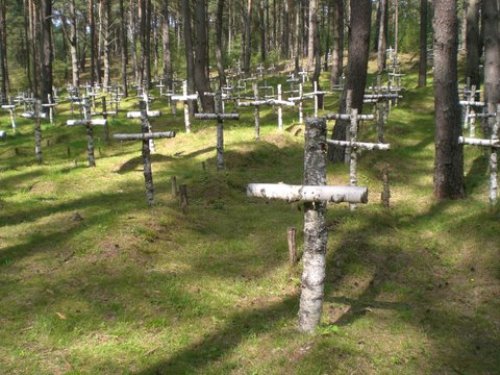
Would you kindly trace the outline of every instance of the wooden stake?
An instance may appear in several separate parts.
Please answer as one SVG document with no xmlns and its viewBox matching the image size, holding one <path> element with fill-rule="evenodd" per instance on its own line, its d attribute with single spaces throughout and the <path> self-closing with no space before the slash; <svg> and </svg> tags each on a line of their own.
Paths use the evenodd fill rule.
<svg viewBox="0 0 500 375">
<path fill-rule="evenodd" d="M 179 187 L 180 206 L 183 213 L 185 214 L 187 213 L 188 201 L 187 189 L 187 185 L 183 184 L 182 183 Z"/>
<path fill-rule="evenodd" d="M 178 193 L 177 183 L 176 176 L 172 176 L 171 179 L 171 192 L 174 197 L 177 197 Z"/>
<path fill-rule="evenodd" d="M 298 260 L 297 254 L 296 239 L 296 228 L 294 227 L 289 227 L 287 230 L 287 238 L 289 254 L 289 259 L 290 267 L 294 267 Z"/>
</svg>

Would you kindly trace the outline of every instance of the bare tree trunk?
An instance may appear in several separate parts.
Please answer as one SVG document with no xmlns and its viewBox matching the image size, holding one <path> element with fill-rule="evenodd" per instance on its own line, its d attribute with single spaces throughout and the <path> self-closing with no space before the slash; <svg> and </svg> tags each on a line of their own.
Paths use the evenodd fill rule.
<svg viewBox="0 0 500 375">
<path fill-rule="evenodd" d="M 458 22 L 456 12 L 457 7 L 456 0 L 441 0 L 434 3 L 434 16 L 433 20 L 434 38 L 434 76 L 436 131 L 435 140 L 434 196 L 438 199 L 455 199 L 464 197 L 463 166 L 463 147 L 457 142 L 461 132 L 460 110 L 458 94 L 457 77 Z"/>
<path fill-rule="evenodd" d="M 267 43 L 266 40 L 266 32 L 267 24 L 266 26 L 265 5 L 265 0 L 260 0 L 259 9 L 259 16 L 260 20 L 259 24 L 260 32 L 260 39 L 261 43 L 260 47 L 261 57 L 261 62 L 264 63 L 266 62 Z"/>
<path fill-rule="evenodd" d="M 224 86 L 226 82 L 226 78 L 224 70 L 224 64 L 223 41 L 223 20 L 224 4 L 224 0 L 218 0 L 217 4 L 216 23 L 216 38 L 215 53 L 217 66 L 219 77 L 219 83 L 220 87 Z"/>
<path fill-rule="evenodd" d="M 385 68 L 386 56 L 386 20 L 385 18 L 387 13 L 386 10 L 387 4 L 387 0 L 379 0 L 379 6 L 378 13 L 380 17 L 378 26 L 376 25 L 378 32 L 377 37 L 378 35 L 377 44 L 377 73 L 381 75 Z M 427 1 L 423 0 L 421 1 Z"/>
<path fill-rule="evenodd" d="M 102 5 L 102 37 L 103 57 L 104 73 L 103 84 L 105 91 L 110 85 L 110 67 L 111 63 L 110 58 L 110 24 L 111 8 L 111 4 L 110 0 L 101 0 L 102 2 L 101 7 Z"/>
<path fill-rule="evenodd" d="M 363 103 L 363 98 L 366 84 L 370 34 L 371 12 L 371 0 L 351 0 L 351 13 L 350 17 L 351 21 L 351 26 L 349 36 L 349 51 L 346 83 L 343 90 L 339 108 L 339 113 L 345 113 L 346 109 L 347 92 L 352 91 L 352 108 L 357 108 L 359 113 L 362 113 Z M 346 140 L 346 129 L 349 124 L 349 120 L 337 120 L 333 130 L 332 139 L 342 140 Z M 335 162 L 339 162 L 343 161 L 345 152 L 343 147 L 329 147 L 329 159 Z"/>
<path fill-rule="evenodd" d="M 252 53 L 251 38 L 252 8 L 252 0 L 247 0 L 246 10 L 244 13 L 244 32 L 243 55 L 243 69 L 246 74 L 250 73 L 251 51 Z"/>
<path fill-rule="evenodd" d="M 127 27 L 127 21 L 125 15 L 124 4 L 124 0 L 120 0 L 119 4 L 120 10 L 120 15 L 121 23 L 120 27 L 121 41 L 121 75 L 123 88 L 125 97 L 128 97 L 128 79 L 127 75 L 128 63 L 128 50 Z"/>
<path fill-rule="evenodd" d="M 313 67 L 315 56 L 315 48 L 319 48 L 319 45 L 315 45 L 316 36 L 317 31 L 318 33 L 318 15 L 317 17 L 318 9 L 318 0 L 309 0 L 309 17 L 308 22 L 309 26 L 308 39 L 308 58 L 307 65 L 309 70 Z"/>
<path fill-rule="evenodd" d="M 499 8 L 497 0 L 482 0 L 482 13 L 484 20 L 484 85 L 485 101 L 487 104 L 489 113 L 495 113 L 497 104 L 500 103 L 500 51 Z M 489 136 L 493 123 L 497 120 L 491 117 L 488 121 L 489 127 L 487 130 Z"/>
<path fill-rule="evenodd" d="M 480 59 L 479 40 L 479 20 L 480 0 L 468 0 L 466 10 L 466 78 L 470 78 L 471 85 L 475 85 L 478 90 L 480 86 L 479 60 Z"/>
<path fill-rule="evenodd" d="M 5 57 L 7 52 L 6 43 L 5 44 L 6 37 L 4 34 L 4 25 L 6 25 L 6 11 L 5 0 L 1 0 L 0 3 L 0 77 L 0 104 L 7 102 L 7 94 L 8 92 L 7 87 L 8 77 L 8 73 L 7 67 L 5 63 L 6 61 Z"/>
<path fill-rule="evenodd" d="M 41 9 L 40 13 L 41 31 L 42 29 L 41 36 L 42 40 L 41 47 L 41 64 L 42 68 L 41 81 L 41 90 L 40 94 L 42 103 L 48 103 L 48 98 L 53 96 L 53 74 L 52 70 L 53 54 L 52 29 L 52 0 L 40 0 Z"/>
<path fill-rule="evenodd" d="M 334 0 L 332 10 L 333 37 L 332 44 L 332 60 L 331 83 L 332 86 L 338 84 L 342 74 L 343 66 L 344 34 L 344 0 Z"/>
<path fill-rule="evenodd" d="M 420 0 L 420 37 L 419 66 L 419 70 L 418 87 L 425 87 L 427 78 L 427 28 L 428 0 Z"/>
<path fill-rule="evenodd" d="M 171 53 L 170 30 L 170 24 L 169 1 L 165 0 L 163 3 L 162 13 L 163 13 L 162 31 L 163 53 L 163 75 L 166 81 L 166 85 L 169 91 L 173 89 L 173 83 L 172 64 Z"/>
<path fill-rule="evenodd" d="M 182 8 L 182 13 L 184 24 L 184 29 L 183 27 L 184 35 L 185 50 L 186 60 L 186 70 L 188 91 L 191 95 L 195 90 L 195 83 L 194 79 L 195 75 L 194 60 L 194 53 L 192 40 L 191 19 L 191 10 L 189 0 L 182 0 L 181 4 Z M 192 116 L 194 112 L 194 101 L 188 101 L 189 111 Z"/>
<path fill-rule="evenodd" d="M 91 70 L 90 73 L 90 84 L 93 85 L 96 81 L 96 62 L 95 39 L 95 28 L 94 5 L 94 0 L 89 0 L 88 5 L 88 17 L 89 33 L 90 55 Z"/>
<path fill-rule="evenodd" d="M 282 36 L 281 43 L 281 57 L 286 58 L 290 58 L 290 24 L 289 26 L 290 18 L 290 8 L 291 8 L 290 4 L 291 0 L 285 0 L 283 4 L 284 4 L 283 13 L 283 28 L 281 36 Z"/>
<path fill-rule="evenodd" d="M 194 22 L 196 38 L 195 39 L 195 50 L 194 73 L 195 83 L 204 112 L 214 112 L 214 104 L 213 97 L 205 95 L 205 93 L 211 91 L 208 73 L 209 68 L 208 53 L 208 40 L 207 25 L 206 0 L 196 0 L 195 13 L 195 22 Z"/>
</svg>

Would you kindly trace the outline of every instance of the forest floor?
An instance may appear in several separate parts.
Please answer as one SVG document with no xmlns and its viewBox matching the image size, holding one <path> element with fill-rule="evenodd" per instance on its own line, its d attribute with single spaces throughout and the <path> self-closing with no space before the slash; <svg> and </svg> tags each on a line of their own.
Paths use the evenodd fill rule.
<svg viewBox="0 0 500 375">
<path fill-rule="evenodd" d="M 305 335 L 296 330 L 301 266 L 289 269 L 286 236 L 288 226 L 297 226 L 299 251 L 302 247 L 302 213 L 299 205 L 246 198 L 245 189 L 249 182 L 281 182 L 301 184 L 303 169 L 303 136 L 295 110 L 284 109 L 286 130 L 279 133 L 273 109 L 262 110 L 262 140 L 254 141 L 253 110 L 243 108 L 241 121 L 225 123 L 226 172 L 215 171 L 215 125 L 193 121 L 193 133 L 185 135 L 181 109 L 174 118 L 165 103 L 158 101 L 152 106 L 169 114 L 152 122 L 155 130 L 176 129 L 177 138 L 156 141 L 157 152 L 153 157 L 156 205 L 150 209 L 146 204 L 139 142 L 106 144 L 101 128 L 96 131 L 96 168 L 87 168 L 85 130 L 63 126 L 70 113 L 67 105 L 60 104 L 55 125 L 43 124 L 43 165 L 34 162 L 33 122 L 18 118 L 18 133 L 13 135 L 6 112 L 1 115 L 0 129 L 8 130 L 8 139 L 0 143 L 0 374 L 449 374 L 495 374 L 500 368 L 500 212 L 487 204 L 488 172 L 486 153 L 472 148 L 465 148 L 466 200 L 435 202 L 432 185 L 434 141 L 432 82 L 426 89 L 415 89 L 416 77 L 411 71 L 404 79 L 404 99 L 391 111 L 385 135 L 392 148 L 387 152 L 364 152 L 360 157 L 359 184 L 370 188 L 369 203 L 351 212 L 346 205 L 329 205 L 327 217 L 329 232 L 327 274 L 323 320 L 315 335 Z M 187 186 L 189 199 L 188 213 L 182 213 L 177 198 L 171 194 L 171 176 Z M 380 205 L 381 169 L 390 166 L 391 206 L 388 210 Z M 328 165 L 329 184 L 348 184 L 348 168 L 344 165 Z M 139 131 L 138 121 L 124 119 L 124 111 L 111 122 L 111 132 Z M 365 122 L 358 139 L 375 140 L 373 125 Z M 338 95 L 326 97 L 326 112 L 336 112 Z M 137 100 L 129 99 L 121 108 L 138 108 Z M 272 78 L 268 82 L 285 82 L 285 76 Z M 305 109 L 311 114 L 312 102 Z"/>
</svg>

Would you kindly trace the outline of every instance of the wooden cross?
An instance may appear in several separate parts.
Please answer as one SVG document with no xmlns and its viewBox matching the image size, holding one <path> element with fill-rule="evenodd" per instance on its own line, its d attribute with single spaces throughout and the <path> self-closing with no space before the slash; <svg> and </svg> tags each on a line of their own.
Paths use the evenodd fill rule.
<svg viewBox="0 0 500 375">
<path fill-rule="evenodd" d="M 282 115 L 281 106 L 294 106 L 294 103 L 290 101 L 286 101 L 281 99 L 281 95 L 279 95 L 278 99 L 259 99 L 258 85 L 254 84 L 254 100 L 249 102 L 238 102 L 237 105 L 240 106 L 252 106 L 256 109 L 254 110 L 255 126 L 255 131 L 256 139 L 259 139 L 260 133 L 260 106 L 269 105 L 275 106 L 276 104 L 279 108 L 278 113 L 278 127 L 282 130 Z M 279 89 L 281 92 L 281 87 L 279 84 Z"/>
<path fill-rule="evenodd" d="M 477 146 L 490 148 L 489 164 L 490 174 L 490 180 L 489 201 L 491 206 L 495 205 L 497 201 L 498 181 L 497 183 L 498 167 L 498 150 L 500 147 L 500 141 L 498 137 L 498 133 L 500 124 L 500 105 L 497 105 L 496 114 L 488 114 L 489 117 L 496 117 L 496 119 L 491 130 L 491 139 L 484 139 L 459 137 L 459 142 L 460 144 Z"/>
<path fill-rule="evenodd" d="M 296 102 L 298 102 L 299 116 L 299 124 L 303 124 L 303 102 L 305 99 L 303 93 L 303 87 L 302 83 L 299 83 L 299 87 L 298 92 L 300 94 L 296 97 L 289 97 L 288 100 L 295 103 Z"/>
<path fill-rule="evenodd" d="M 179 101 L 183 102 L 184 108 L 184 117 L 186 133 L 190 133 L 191 131 L 191 124 L 189 110 L 189 104 L 188 106 L 189 101 L 197 100 L 198 98 L 198 93 L 194 94 L 189 94 L 188 96 L 188 92 L 187 81 L 183 81 L 183 94 L 181 95 L 172 95 L 171 100 L 174 101 Z"/>
<path fill-rule="evenodd" d="M 324 91 L 319 91 L 318 89 L 318 85 L 317 81 L 313 81 L 313 90 L 312 92 L 303 94 L 303 97 L 306 99 L 314 98 L 314 117 L 318 117 L 319 103 L 319 97 L 324 95 L 328 92 Z"/>
<path fill-rule="evenodd" d="M 142 96 L 144 99 L 139 101 L 141 109 L 140 111 L 133 111 L 127 112 L 127 118 L 134 119 L 143 119 L 143 113 L 142 108 L 143 102 L 145 107 L 145 112 L 147 119 L 161 116 L 161 112 L 157 110 L 155 111 L 148 111 L 147 94 Z M 156 151 L 154 141 L 154 137 L 149 137 L 149 148 L 150 152 L 155 153 Z M 148 130 L 149 134 L 153 134 L 151 123 L 147 121 Z"/>
<path fill-rule="evenodd" d="M 35 100 L 33 112 L 24 112 L 21 116 L 28 119 L 34 119 L 35 121 L 34 133 L 35 143 L 35 156 L 38 163 L 42 163 L 42 136 L 40 120 L 44 119 L 48 116 L 40 110 L 42 105 L 40 100 Z"/>
<path fill-rule="evenodd" d="M 7 104 L 6 105 L 2 105 L 1 108 L 9 112 L 11 124 L 14 134 L 17 132 L 17 126 L 16 126 L 14 110 L 15 110 L 15 105 Z"/>
<path fill-rule="evenodd" d="M 297 93 L 298 91 L 299 90 L 295 89 L 295 83 L 299 82 L 299 79 L 295 77 L 295 74 L 293 73 L 289 75 L 287 80 L 285 81 L 288 82 L 290 85 L 290 90 L 286 92 L 289 93 Z"/>
<path fill-rule="evenodd" d="M 263 73 L 265 69 L 263 65 L 261 63 L 256 69 L 260 77 L 264 76 L 263 75 Z"/>
<path fill-rule="evenodd" d="M 54 110 L 57 105 L 57 103 L 56 102 L 52 100 L 52 96 L 49 94 L 48 93 L 47 100 L 48 100 L 47 103 L 42 104 L 42 108 L 48 108 L 49 120 L 51 125 L 55 124 L 54 123 Z"/>
<path fill-rule="evenodd" d="M 345 83 L 345 74 L 342 74 L 339 80 L 338 84 L 332 85 L 331 89 L 333 90 L 331 91 L 343 91 Z"/>
<path fill-rule="evenodd" d="M 161 132 L 151 132 L 151 127 L 149 123 L 145 101 L 140 101 L 141 125 L 142 133 L 126 134 L 113 134 L 113 139 L 123 141 L 142 140 L 142 149 L 143 167 L 145 182 L 147 203 L 151 207 L 154 203 L 154 188 L 151 164 L 151 157 L 150 142 L 152 139 L 167 138 L 173 138 L 177 134 L 173 131 Z"/>
<path fill-rule="evenodd" d="M 363 187 L 341 186 L 326 186 L 326 120 L 318 118 L 306 119 L 304 154 L 304 178 L 303 185 L 270 184 L 248 184 L 247 189 L 247 196 L 285 200 L 289 202 L 299 201 L 304 203 L 304 244 L 303 267 L 299 314 L 299 326 L 302 331 L 312 332 L 320 322 L 324 293 L 324 283 L 326 271 L 326 255 L 328 231 L 326 224 L 326 210 L 327 202 L 339 203 L 343 202 L 356 203 L 367 203 L 368 197 L 368 189 Z"/>
<path fill-rule="evenodd" d="M 307 80 L 308 76 L 308 72 L 304 69 L 302 67 L 302 71 L 298 72 L 298 75 L 300 75 L 302 80 L 302 84 L 306 84 L 305 83 Z"/>
<path fill-rule="evenodd" d="M 96 166 L 94 152 L 94 147 L 93 126 L 104 126 L 107 124 L 107 120 L 103 119 L 91 119 L 90 105 L 88 99 L 84 98 L 82 101 L 82 105 L 84 114 L 84 120 L 68 120 L 66 123 L 67 126 L 85 126 L 87 131 L 87 148 L 88 164 L 91 168 Z"/>
<path fill-rule="evenodd" d="M 201 113 L 195 114 L 195 118 L 201 120 L 217 120 L 217 127 L 216 166 L 218 171 L 223 170 L 225 166 L 224 159 L 224 141 L 223 128 L 224 120 L 239 120 L 239 113 L 224 113 L 223 107 L 223 103 L 222 92 L 218 91 L 214 96 L 215 102 L 215 113 Z"/>
<path fill-rule="evenodd" d="M 357 178 L 357 150 L 390 150 L 390 144 L 380 143 L 357 142 L 358 124 L 361 119 L 371 120 L 375 117 L 372 115 L 358 115 L 358 109 L 352 109 L 350 115 L 347 116 L 343 115 L 330 115 L 326 117 L 329 119 L 350 119 L 350 126 L 346 141 L 328 139 L 327 143 L 332 145 L 344 147 L 346 148 L 346 157 L 348 154 L 350 170 L 350 186 L 357 186 L 358 179 Z M 355 206 L 351 204 L 351 209 L 355 209 Z"/>
<path fill-rule="evenodd" d="M 475 101 L 475 95 L 476 91 L 475 89 L 475 85 L 472 85 L 465 99 L 460 101 L 460 105 L 464 107 L 463 116 L 463 125 L 465 129 L 469 129 L 469 136 L 474 138 L 475 134 L 475 119 L 481 116 L 475 108 L 484 109 L 486 104 L 487 103 L 480 101 Z"/>
</svg>

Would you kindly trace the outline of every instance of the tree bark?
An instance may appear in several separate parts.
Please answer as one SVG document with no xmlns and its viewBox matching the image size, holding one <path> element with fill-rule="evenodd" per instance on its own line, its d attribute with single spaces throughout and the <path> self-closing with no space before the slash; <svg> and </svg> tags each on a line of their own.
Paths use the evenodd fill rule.
<svg viewBox="0 0 500 375">
<path fill-rule="evenodd" d="M 184 35 L 185 51 L 186 61 L 187 91 L 192 94 L 195 90 L 194 75 L 195 77 L 194 60 L 194 55 L 192 39 L 191 20 L 191 10 L 189 0 L 182 0 L 181 7 L 182 5 L 182 12 L 184 23 L 184 29 L 183 27 Z M 189 114 L 194 114 L 194 109 L 195 107 L 193 101 L 188 101 Z"/>
<path fill-rule="evenodd" d="M 42 42 L 41 55 L 41 88 L 40 97 L 43 103 L 48 103 L 49 97 L 53 97 L 53 77 L 52 64 L 54 55 L 53 52 L 52 29 L 52 0 L 41 0 L 40 3 L 41 9 L 40 13 L 41 33 Z"/>
<path fill-rule="evenodd" d="M 500 100 L 500 53 L 499 6 L 496 0 L 482 0 L 482 13 L 484 20 L 484 92 L 485 100 L 489 113 L 495 113 Z M 496 120 L 495 118 L 488 118 L 487 136 L 489 136 L 492 128 Z"/>
<path fill-rule="evenodd" d="M 434 31 L 434 78 L 436 131 L 435 136 L 435 159 L 434 182 L 434 195 L 438 200 L 463 198 L 464 194 L 463 167 L 463 148 L 458 142 L 461 131 L 461 124 L 457 80 L 458 21 L 456 12 L 457 8 L 456 0 L 441 0 L 434 3 L 433 27 Z"/>
<path fill-rule="evenodd" d="M 194 75 L 195 83 L 204 112 L 214 112 L 214 104 L 213 97 L 204 94 L 211 91 L 209 77 L 209 70 L 208 49 L 209 43 L 208 38 L 207 25 L 206 0 L 196 0 L 195 5 L 195 20 L 194 24 L 196 37 L 194 38 L 195 46 Z"/>
<path fill-rule="evenodd" d="M 110 75 L 110 67 L 111 63 L 110 58 L 110 27 L 111 5 L 110 0 L 102 0 L 102 35 L 103 56 L 104 72 L 103 85 L 105 90 L 110 87 L 111 78 Z"/>
<path fill-rule="evenodd" d="M 376 43 L 377 43 L 377 74 L 381 75 L 385 68 L 386 56 L 386 14 L 387 0 L 379 0 L 379 6 L 378 13 L 380 16 L 378 25 L 376 25 L 378 32 L 377 36 L 378 36 Z M 425 1 L 427 0 L 420 0 Z"/>
<path fill-rule="evenodd" d="M 224 68 L 224 61 L 223 36 L 223 20 L 224 4 L 224 0 L 217 0 L 216 27 L 216 38 L 215 53 L 217 66 L 219 77 L 219 85 L 221 89 L 226 83 L 226 78 Z"/>
<path fill-rule="evenodd" d="M 251 42 L 251 33 L 252 11 L 252 0 L 247 0 L 247 4 L 246 9 L 243 13 L 244 25 L 244 30 L 243 57 L 243 70 L 246 74 L 250 74 L 251 50 L 252 49 Z"/>
<path fill-rule="evenodd" d="M 427 79 L 427 30 L 428 0 L 420 0 L 420 37 L 419 70 L 418 87 L 425 87 Z"/>
<path fill-rule="evenodd" d="M 163 76 L 166 82 L 167 89 L 172 92 L 173 88 L 173 84 L 172 63 L 171 52 L 170 29 L 170 19 L 169 4 L 169 0 L 164 0 L 163 3 L 162 13 L 163 17 L 162 28 L 162 35 L 163 57 Z"/>
<path fill-rule="evenodd" d="M 0 3 L 0 104 L 3 104 L 7 102 L 7 84 L 8 80 L 7 67 L 5 63 L 6 59 L 5 58 L 7 52 L 6 43 L 3 41 L 6 40 L 4 33 L 4 26 L 6 23 L 6 11 L 5 0 L 1 0 Z"/>
<path fill-rule="evenodd" d="M 470 78 L 470 84 L 475 85 L 478 90 L 480 86 L 480 81 L 479 62 L 480 58 L 479 41 L 479 20 L 480 0 L 468 0 L 466 7 L 466 74 L 466 78 Z"/>
<path fill-rule="evenodd" d="M 315 63 L 316 54 L 316 50 L 319 49 L 319 41 L 318 18 L 318 0 L 309 0 L 309 16 L 308 23 L 309 27 L 308 38 L 308 58 L 307 65 L 309 70 L 313 68 Z"/>
<path fill-rule="evenodd" d="M 334 0 L 332 10 L 332 20 L 333 30 L 332 34 L 333 38 L 332 43 L 332 59 L 331 82 L 331 86 L 339 84 L 340 78 L 342 74 L 343 67 L 343 63 L 344 37 L 344 4 L 343 0 Z"/>
<path fill-rule="evenodd" d="M 127 74 L 128 64 L 128 49 L 127 26 L 127 20 L 125 15 L 124 4 L 124 0 L 120 0 L 119 4 L 120 10 L 121 26 L 120 24 L 121 44 L 121 74 L 122 84 L 124 92 L 124 97 L 128 97 L 128 78 Z"/>
<path fill-rule="evenodd" d="M 369 50 L 371 13 L 371 0 L 351 0 L 351 26 L 349 36 L 349 50 L 346 83 L 343 90 L 339 108 L 339 113 L 345 113 L 346 107 L 347 93 L 352 90 L 352 108 L 358 109 L 358 113 L 362 113 L 363 103 L 363 99 L 367 77 L 367 70 Z M 346 140 L 346 129 L 349 124 L 349 120 L 337 120 L 332 135 L 332 139 Z M 340 162 L 344 160 L 344 148 L 336 147 L 329 147 L 329 160 L 336 162 Z"/>
</svg>

